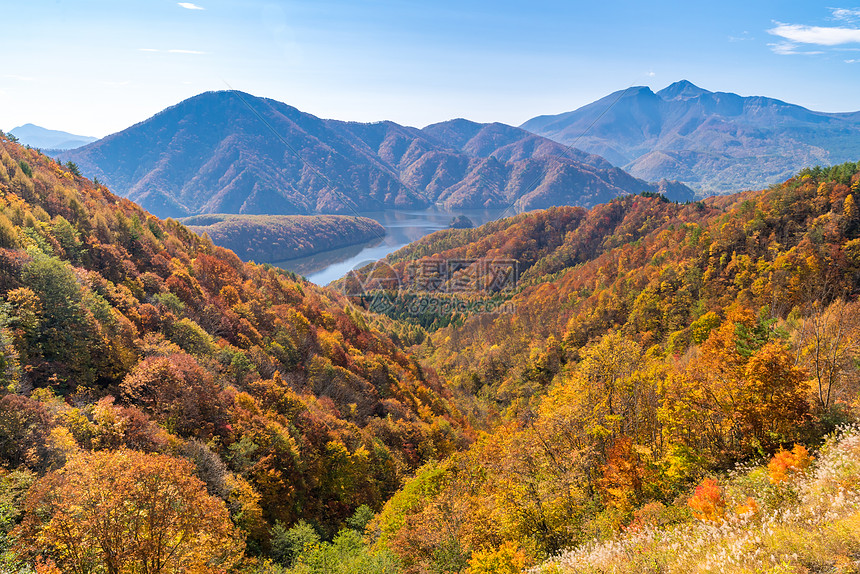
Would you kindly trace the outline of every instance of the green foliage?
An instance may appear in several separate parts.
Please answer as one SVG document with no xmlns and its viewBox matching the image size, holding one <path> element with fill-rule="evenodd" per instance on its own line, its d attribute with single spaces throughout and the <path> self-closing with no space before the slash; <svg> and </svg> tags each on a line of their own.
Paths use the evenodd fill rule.
<svg viewBox="0 0 860 574">
<path fill-rule="evenodd" d="M 43 312 L 38 328 L 33 334 L 32 349 L 48 361 L 64 363 L 77 373 L 88 379 L 94 374 L 86 370 L 91 361 L 87 348 L 93 337 L 93 325 L 87 315 L 83 302 L 83 294 L 74 272 L 69 264 L 53 256 L 36 254 L 31 262 L 23 269 L 22 278 L 25 284 L 32 289 L 38 298 Z"/>
<path fill-rule="evenodd" d="M 75 176 L 81 176 L 81 173 L 79 168 L 76 163 L 75 163 L 70 160 L 66 162 L 65 166 L 70 173 Z"/>
<path fill-rule="evenodd" d="M 271 555 L 274 560 L 287 567 L 293 566 L 301 557 L 313 552 L 320 543 L 320 537 L 316 530 L 304 520 L 300 521 L 290 528 L 286 528 L 281 522 L 276 522 L 271 531 Z"/>
<path fill-rule="evenodd" d="M 164 307 L 171 312 L 177 315 L 181 315 L 185 308 L 185 304 L 173 293 L 157 293 L 153 295 L 153 300 Z"/>
<path fill-rule="evenodd" d="M 24 174 L 31 178 L 33 177 L 33 171 L 29 164 L 25 161 L 20 159 L 19 164 L 19 165 Z"/>
<path fill-rule="evenodd" d="M 182 349 L 190 354 L 197 356 L 212 356 L 217 348 L 211 336 L 191 319 L 184 318 L 172 324 L 170 336 L 170 340 L 178 345 Z"/>
<path fill-rule="evenodd" d="M 58 216 L 53 223 L 52 228 L 52 234 L 63 249 L 68 259 L 73 262 L 78 262 L 80 258 L 80 253 L 81 245 L 77 232 L 69 222 L 63 216 Z"/>
<path fill-rule="evenodd" d="M 372 519 L 374 518 L 375 514 L 371 508 L 367 504 L 363 504 L 358 507 L 353 515 L 346 522 L 347 526 L 360 533 L 364 533 L 365 529 Z"/>
<path fill-rule="evenodd" d="M 718 315 L 712 311 L 703 315 L 691 324 L 690 328 L 692 335 L 692 342 L 698 345 L 702 344 L 708 337 L 712 330 L 719 325 L 720 319 Z"/>
<path fill-rule="evenodd" d="M 649 191 L 645 191 L 638 194 L 643 197 L 657 199 L 670 204 L 670 200 L 663 194 L 658 192 Z"/>
<path fill-rule="evenodd" d="M 9 535 L 14 528 L 19 525 L 24 515 L 23 503 L 28 490 L 36 478 L 32 472 L 25 470 L 17 470 L 0 475 L 0 555 L 10 549 Z"/>
<path fill-rule="evenodd" d="M 11 314 L 10 306 L 7 302 L 0 304 L 0 389 L 4 389 L 10 392 L 20 392 L 21 373 L 19 353 L 15 346 L 14 336 L 10 326 L 13 321 Z"/>
<path fill-rule="evenodd" d="M 387 551 L 371 551 L 364 543 L 361 537 L 354 529 L 344 529 L 339 532 L 330 543 L 322 543 L 314 545 L 298 556 L 295 566 L 286 572 L 293 574 L 353 574 L 358 572 L 370 574 L 395 574 L 402 571 L 400 564 L 396 557 Z"/>
</svg>

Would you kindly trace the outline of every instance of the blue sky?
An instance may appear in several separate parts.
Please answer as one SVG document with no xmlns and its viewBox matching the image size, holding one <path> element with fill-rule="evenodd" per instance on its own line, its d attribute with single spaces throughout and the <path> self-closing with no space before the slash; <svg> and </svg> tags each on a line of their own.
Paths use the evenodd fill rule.
<svg viewBox="0 0 860 574">
<path fill-rule="evenodd" d="M 536 115 L 569 111 L 629 85 L 647 85 L 656 90 L 683 78 L 707 89 L 773 97 L 822 111 L 860 111 L 860 6 L 836 3 L 736 0 L 702 3 L 674 1 L 449 1 L 317 0 L 313 1 L 197 0 L 193 3 L 157 0 L 29 0 L 4 6 L 0 39 L 0 129 L 8 130 L 27 122 L 84 135 L 102 136 L 122 129 L 199 92 L 230 87 L 279 100 L 321 117 L 360 121 L 391 120 L 416 127 L 456 117 L 519 124 Z"/>
</svg>

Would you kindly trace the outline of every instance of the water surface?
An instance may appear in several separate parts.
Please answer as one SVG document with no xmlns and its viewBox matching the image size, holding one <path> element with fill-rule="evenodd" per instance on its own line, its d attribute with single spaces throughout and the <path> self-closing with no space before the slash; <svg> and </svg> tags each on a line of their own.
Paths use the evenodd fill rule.
<svg viewBox="0 0 860 574">
<path fill-rule="evenodd" d="M 359 213 L 359 215 L 371 218 L 379 222 L 386 230 L 385 236 L 365 243 L 319 253 L 310 256 L 274 263 L 277 266 L 304 275 L 310 281 L 319 285 L 325 285 L 344 276 L 350 271 L 383 258 L 389 254 L 429 234 L 442 229 L 447 229 L 452 219 L 458 215 L 465 215 L 477 226 L 493 220 L 503 214 L 503 209 L 485 210 L 465 210 L 449 211 L 436 208 L 423 210 L 393 210 Z"/>
</svg>

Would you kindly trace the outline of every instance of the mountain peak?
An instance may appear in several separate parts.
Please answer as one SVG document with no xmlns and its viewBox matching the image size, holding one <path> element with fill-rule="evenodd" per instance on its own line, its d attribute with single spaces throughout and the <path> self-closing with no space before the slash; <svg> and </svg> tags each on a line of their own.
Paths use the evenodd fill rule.
<svg viewBox="0 0 860 574">
<path fill-rule="evenodd" d="M 19 139 L 22 144 L 41 149 L 48 149 L 63 150 L 77 148 L 92 142 L 96 141 L 97 138 L 72 134 L 64 131 L 52 130 L 30 123 L 26 123 L 11 130 L 10 133 Z"/>
<path fill-rule="evenodd" d="M 657 92 L 658 96 L 665 100 L 684 100 L 694 98 L 704 94 L 709 94 L 709 91 L 701 88 L 686 80 L 680 80 Z"/>
</svg>

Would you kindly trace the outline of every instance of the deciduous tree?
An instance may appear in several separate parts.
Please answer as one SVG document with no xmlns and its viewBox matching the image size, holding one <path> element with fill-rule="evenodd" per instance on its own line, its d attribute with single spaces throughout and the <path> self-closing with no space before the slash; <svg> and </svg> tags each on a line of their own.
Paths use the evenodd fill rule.
<svg viewBox="0 0 860 574">
<path fill-rule="evenodd" d="M 47 554 L 64 572 L 121 574 L 204 573 L 224 571 L 236 563 L 241 555 L 243 545 L 223 502 L 207 494 L 205 485 L 192 475 L 191 464 L 168 456 L 146 454 L 129 450 L 86 453 L 73 458 L 60 470 L 50 473 L 38 481 L 30 491 L 25 504 L 26 518 L 16 532 L 19 551 L 32 555 Z"/>
</svg>

